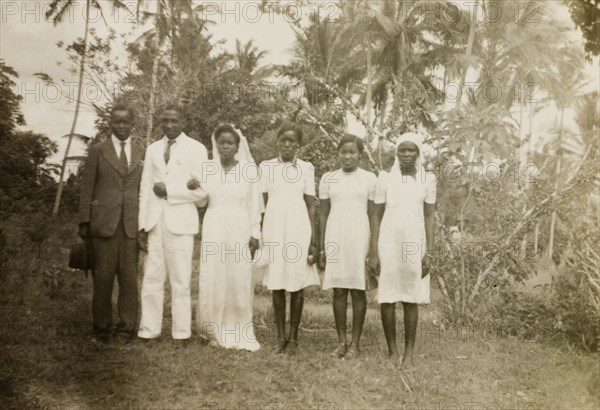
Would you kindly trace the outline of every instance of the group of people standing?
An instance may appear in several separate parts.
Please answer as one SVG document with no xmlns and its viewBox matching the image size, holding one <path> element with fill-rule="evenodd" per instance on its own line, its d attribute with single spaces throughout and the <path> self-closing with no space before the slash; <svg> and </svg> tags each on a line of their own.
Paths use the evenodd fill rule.
<svg viewBox="0 0 600 410">
<path fill-rule="evenodd" d="M 111 109 L 111 137 L 90 147 L 83 173 L 79 217 L 80 235 L 92 240 L 95 264 L 92 307 L 95 338 L 99 341 L 155 339 L 161 335 L 166 278 L 171 288 L 172 339 L 185 340 L 191 337 L 192 320 L 190 284 L 193 261 L 194 236 L 201 229 L 197 208 L 207 208 L 202 223 L 199 270 L 199 292 L 196 319 L 199 336 L 220 347 L 257 351 L 260 347 L 252 322 L 254 285 L 258 281 L 271 290 L 277 337 L 276 352 L 294 354 L 298 349 L 298 334 L 304 302 L 303 288 L 321 284 L 317 267 L 324 271 L 323 289 L 333 289 L 333 308 L 339 341 L 331 355 L 350 359 L 360 354 L 360 338 L 367 310 L 366 291 L 379 279 L 377 296 L 390 357 L 397 362 L 395 303 L 404 303 L 405 347 L 403 364 L 411 363 L 418 318 L 418 304 L 429 303 L 429 271 L 433 257 L 433 220 L 436 191 L 435 176 L 425 171 L 420 161 L 422 142 L 417 134 L 404 134 L 397 139 L 395 163 L 389 172 L 382 171 L 378 177 L 358 166 L 364 150 L 362 139 L 348 134 L 340 140 L 338 149 L 340 168 L 324 174 L 320 181 L 318 213 L 314 166 L 296 156 L 302 141 L 302 130 L 289 122 L 277 132 L 277 158 L 255 164 L 244 136 L 231 125 L 219 125 L 212 134 L 212 161 L 204 145 L 184 134 L 185 116 L 178 106 L 166 106 L 159 119 L 164 136 L 145 150 L 130 138 L 135 115 L 129 106 L 116 105 Z M 119 323 L 112 329 L 112 289 L 115 276 L 119 284 L 118 309 Z M 137 283 L 138 249 L 146 252 L 140 298 Z M 353 301 L 352 338 L 348 344 L 346 330 L 348 293 Z M 289 329 L 286 329 L 286 292 L 290 292 Z"/>
</svg>

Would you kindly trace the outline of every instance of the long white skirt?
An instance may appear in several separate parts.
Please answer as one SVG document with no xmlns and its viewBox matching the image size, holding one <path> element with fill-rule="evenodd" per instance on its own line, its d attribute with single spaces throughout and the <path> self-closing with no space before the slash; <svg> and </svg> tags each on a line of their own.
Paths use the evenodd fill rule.
<svg viewBox="0 0 600 410">
<path fill-rule="evenodd" d="M 201 336 L 222 347 L 255 351 L 260 349 L 260 345 L 255 336 L 252 319 L 253 287 L 251 267 L 251 259 L 248 247 L 250 229 L 247 210 L 242 207 L 209 207 L 204 218 L 200 260 L 199 299 L 197 317 L 197 323 Z"/>
</svg>

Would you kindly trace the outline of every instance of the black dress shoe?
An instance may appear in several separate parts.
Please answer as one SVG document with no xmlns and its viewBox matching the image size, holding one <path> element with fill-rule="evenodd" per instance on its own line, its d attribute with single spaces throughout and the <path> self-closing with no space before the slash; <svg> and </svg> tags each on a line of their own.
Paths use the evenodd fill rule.
<svg viewBox="0 0 600 410">
<path fill-rule="evenodd" d="M 109 331 L 102 331 L 94 333 L 94 337 L 93 340 L 98 343 L 105 344 L 106 344 L 110 343 L 111 339 L 111 335 Z"/>
<path fill-rule="evenodd" d="M 115 341 L 120 344 L 124 344 L 131 343 L 135 338 L 134 334 L 130 332 L 121 331 L 117 331 L 114 337 Z"/>
</svg>

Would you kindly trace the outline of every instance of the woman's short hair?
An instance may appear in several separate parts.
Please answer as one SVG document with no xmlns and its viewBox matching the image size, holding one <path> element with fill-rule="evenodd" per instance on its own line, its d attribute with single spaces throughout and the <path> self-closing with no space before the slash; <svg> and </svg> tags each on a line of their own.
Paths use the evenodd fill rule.
<svg viewBox="0 0 600 410">
<path fill-rule="evenodd" d="M 283 134 L 289 131 L 293 131 L 297 137 L 298 143 L 302 143 L 303 133 L 300 127 L 295 124 L 291 122 L 286 122 L 278 129 L 277 136 L 277 140 Z"/>
<path fill-rule="evenodd" d="M 362 139 L 354 135 L 350 134 L 344 134 L 344 136 L 342 137 L 338 143 L 338 151 L 341 149 L 344 144 L 350 143 L 354 143 L 361 154 L 364 152 L 364 143 Z"/>
<path fill-rule="evenodd" d="M 220 135 L 224 133 L 231 133 L 234 137 L 237 145 L 239 146 L 241 138 L 237 131 L 236 131 L 232 125 L 228 124 L 223 124 L 214 129 L 214 135 L 215 141 L 217 141 Z"/>
</svg>

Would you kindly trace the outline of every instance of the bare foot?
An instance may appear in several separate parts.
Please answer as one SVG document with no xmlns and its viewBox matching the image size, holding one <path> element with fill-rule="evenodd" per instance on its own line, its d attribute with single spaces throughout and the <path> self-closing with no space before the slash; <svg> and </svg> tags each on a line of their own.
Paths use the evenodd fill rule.
<svg viewBox="0 0 600 410">
<path fill-rule="evenodd" d="M 339 343 L 335 350 L 330 354 L 332 357 L 341 358 L 345 355 L 347 351 L 347 347 L 345 343 Z"/>
<path fill-rule="evenodd" d="M 360 354 L 360 349 L 351 344 L 351 345 L 348 346 L 345 357 L 347 359 L 352 359 L 357 358 Z"/>
<path fill-rule="evenodd" d="M 294 340 L 289 340 L 287 341 L 286 352 L 287 354 L 292 356 L 297 354 L 298 352 L 298 342 Z"/>
<path fill-rule="evenodd" d="M 412 353 L 409 353 L 404 355 L 400 368 L 403 369 L 411 369 L 413 366 L 414 368 L 414 361 Z"/>
<path fill-rule="evenodd" d="M 275 350 L 276 352 L 276 354 L 283 354 L 286 346 L 287 344 L 287 340 L 285 339 L 280 339 L 278 342 L 278 343 Z"/>
<path fill-rule="evenodd" d="M 399 360 L 400 360 L 398 352 L 397 351 L 395 352 L 390 352 L 389 355 L 390 362 L 396 366 L 399 364 Z"/>
</svg>

